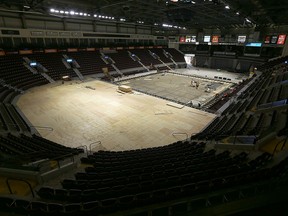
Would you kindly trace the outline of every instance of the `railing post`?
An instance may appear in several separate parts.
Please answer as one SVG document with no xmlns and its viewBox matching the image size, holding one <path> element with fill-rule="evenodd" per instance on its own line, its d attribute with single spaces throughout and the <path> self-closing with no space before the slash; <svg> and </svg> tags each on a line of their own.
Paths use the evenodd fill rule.
<svg viewBox="0 0 288 216">
<path fill-rule="evenodd" d="M 234 146 L 235 144 L 237 135 L 234 135 L 233 144 Z"/>
<path fill-rule="evenodd" d="M 97 141 L 93 142 L 89 144 L 89 149 L 91 155 L 92 152 L 92 145 L 97 144 L 101 144 L 101 141 Z"/>
<path fill-rule="evenodd" d="M 281 144 L 284 140 L 283 146 L 282 144 L 281 152 L 283 150 L 286 144 L 287 138 L 286 136 L 286 138 L 278 142 L 275 147 L 272 154 L 274 157 L 274 153 L 275 154 L 277 149 L 280 143 Z"/>
<path fill-rule="evenodd" d="M 84 148 L 84 153 L 86 150 L 86 154 L 88 158 L 88 149 L 87 145 L 82 145 L 77 147 L 76 146 L 76 150 L 78 148 L 82 148 L 80 147 Z"/>
<path fill-rule="evenodd" d="M 284 149 L 287 141 L 287 136 L 284 143 L 282 146 L 281 151 Z"/>
<path fill-rule="evenodd" d="M 185 132 L 173 132 L 172 135 L 173 136 L 177 134 L 182 134 L 186 135 L 186 141 L 188 141 L 188 139 L 189 135 Z"/>
<path fill-rule="evenodd" d="M 29 125 L 31 126 L 28 125 L 30 131 L 32 134 L 31 129 L 34 128 L 35 130 L 35 132 L 34 133 L 38 135 L 39 135 L 41 134 L 37 131 L 37 127 L 39 129 L 45 129 L 51 131 L 55 130 L 51 127 L 47 126 L 37 126 Z"/>
</svg>

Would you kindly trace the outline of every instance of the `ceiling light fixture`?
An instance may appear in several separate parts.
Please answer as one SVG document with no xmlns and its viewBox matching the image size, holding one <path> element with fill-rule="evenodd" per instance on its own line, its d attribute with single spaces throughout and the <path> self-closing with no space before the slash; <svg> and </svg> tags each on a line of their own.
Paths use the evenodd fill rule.
<svg viewBox="0 0 288 216">
<path fill-rule="evenodd" d="M 251 21 L 247 18 L 245 18 L 245 21 L 249 23 L 251 23 Z"/>
</svg>

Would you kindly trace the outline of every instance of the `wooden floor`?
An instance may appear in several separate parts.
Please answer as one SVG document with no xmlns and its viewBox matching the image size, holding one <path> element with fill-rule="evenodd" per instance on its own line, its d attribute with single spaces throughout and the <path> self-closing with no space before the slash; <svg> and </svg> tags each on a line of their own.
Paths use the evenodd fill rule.
<svg viewBox="0 0 288 216">
<path fill-rule="evenodd" d="M 64 84 L 58 83 L 37 87 L 29 90 L 18 99 L 17 105 L 25 116 L 30 122 L 31 125 L 38 126 L 48 126 L 53 128 L 53 131 L 42 129 L 37 131 L 44 137 L 67 146 L 75 147 L 85 145 L 89 147 L 90 143 L 97 141 L 101 141 L 101 145 L 92 145 L 92 150 L 126 150 L 143 148 L 166 145 L 176 141 L 185 139 L 186 135 L 173 135 L 174 132 L 188 133 L 190 135 L 198 132 L 210 122 L 211 122 L 215 115 L 191 108 L 187 107 L 180 109 L 175 107 L 167 106 L 168 101 L 135 92 L 132 94 L 122 94 L 116 91 L 118 86 L 96 80 L 93 80 L 82 83 L 74 81 L 67 82 Z"/>
</svg>

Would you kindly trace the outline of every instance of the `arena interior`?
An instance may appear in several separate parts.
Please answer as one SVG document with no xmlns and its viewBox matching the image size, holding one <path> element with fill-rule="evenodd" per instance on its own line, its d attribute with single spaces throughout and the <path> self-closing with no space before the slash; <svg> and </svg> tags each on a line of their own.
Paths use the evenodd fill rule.
<svg viewBox="0 0 288 216">
<path fill-rule="evenodd" d="M 230 0 L 126 0 L 2 0 L 0 4 L 0 206 L 0 216 L 28 216 L 51 215 L 72 216 L 121 215 L 125 216 L 252 215 L 287 215 L 288 169 L 287 137 L 288 133 L 288 25 L 288 2 L 270 2 L 259 0 L 234 1 Z"/>
</svg>

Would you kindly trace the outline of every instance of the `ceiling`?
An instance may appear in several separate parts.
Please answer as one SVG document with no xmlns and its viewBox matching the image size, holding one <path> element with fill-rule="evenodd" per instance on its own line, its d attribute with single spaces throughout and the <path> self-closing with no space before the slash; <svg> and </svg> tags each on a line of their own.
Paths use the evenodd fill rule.
<svg viewBox="0 0 288 216">
<path fill-rule="evenodd" d="M 35 11 L 47 14 L 51 14 L 50 9 L 53 8 L 58 10 L 88 13 L 93 19 L 101 19 L 93 14 L 114 17 L 114 21 L 118 21 L 125 18 L 125 22 L 129 22 L 138 23 L 146 25 L 158 25 L 162 26 L 163 23 L 179 27 L 194 28 L 218 28 L 235 27 L 268 26 L 283 25 L 288 24 L 288 0 L 196 0 L 106 0 L 0 0 L 0 8 L 30 11 Z M 56 14 L 59 16 L 72 16 L 69 14 Z M 224 7 L 229 5 L 229 9 Z"/>
</svg>

